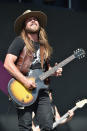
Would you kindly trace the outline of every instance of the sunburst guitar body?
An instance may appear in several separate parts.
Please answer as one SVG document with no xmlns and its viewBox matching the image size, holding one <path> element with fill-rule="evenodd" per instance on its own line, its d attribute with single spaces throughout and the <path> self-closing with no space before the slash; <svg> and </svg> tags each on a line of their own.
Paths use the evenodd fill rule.
<svg viewBox="0 0 87 131">
<path fill-rule="evenodd" d="M 30 71 L 30 75 L 28 76 L 28 80 L 29 79 L 35 82 L 36 86 L 36 88 L 35 88 L 31 90 L 30 90 L 25 87 L 24 86 L 24 85 L 20 83 L 20 82 L 13 78 L 9 81 L 8 86 L 8 91 L 10 96 L 15 103 L 21 106 L 25 106 L 23 107 L 28 106 L 29 106 L 35 102 L 38 96 L 39 90 L 42 89 L 47 89 L 48 87 L 49 86 L 44 84 L 44 82 L 37 76 L 41 76 L 39 75 L 42 74 L 42 70 L 36 69 L 37 70 L 32 70 Z"/>
</svg>

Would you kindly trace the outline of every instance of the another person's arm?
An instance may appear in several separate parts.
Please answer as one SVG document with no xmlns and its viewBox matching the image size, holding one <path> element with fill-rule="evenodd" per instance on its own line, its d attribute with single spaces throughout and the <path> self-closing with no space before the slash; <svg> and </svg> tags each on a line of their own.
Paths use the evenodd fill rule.
<svg viewBox="0 0 87 131">
<path fill-rule="evenodd" d="M 74 114 L 75 113 L 71 111 L 73 110 L 69 110 L 68 113 L 69 113 L 69 117 L 63 120 L 63 122 L 62 120 L 60 124 L 63 124 L 67 122 L 72 119 L 72 118 Z M 55 107 L 55 112 L 56 116 L 55 114 L 55 119 L 56 121 L 60 119 L 61 118 L 56 106 Z"/>
<path fill-rule="evenodd" d="M 35 118 L 35 114 L 36 113 L 32 112 L 32 127 L 33 131 L 40 131 L 39 125 L 35 125 L 34 118 Z"/>
</svg>

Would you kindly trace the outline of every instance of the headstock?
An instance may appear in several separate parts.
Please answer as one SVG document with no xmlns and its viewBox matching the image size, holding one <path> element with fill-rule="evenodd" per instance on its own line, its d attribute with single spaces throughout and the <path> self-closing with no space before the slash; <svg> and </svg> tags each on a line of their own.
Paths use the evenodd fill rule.
<svg viewBox="0 0 87 131">
<path fill-rule="evenodd" d="M 78 108 L 82 108 L 86 103 L 87 105 L 87 99 L 84 99 L 76 103 L 76 105 Z"/>
<path fill-rule="evenodd" d="M 86 56 L 84 55 L 86 54 L 84 50 L 81 48 L 79 50 L 78 48 L 75 52 L 74 50 L 74 55 L 75 57 L 80 59 Z"/>
</svg>

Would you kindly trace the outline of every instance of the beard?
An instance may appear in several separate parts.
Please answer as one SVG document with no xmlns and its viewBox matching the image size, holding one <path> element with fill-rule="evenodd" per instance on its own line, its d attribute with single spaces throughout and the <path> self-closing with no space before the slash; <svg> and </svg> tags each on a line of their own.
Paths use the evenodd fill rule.
<svg viewBox="0 0 87 131">
<path fill-rule="evenodd" d="M 31 29 L 27 28 L 29 29 L 25 28 L 25 30 L 26 33 L 34 34 L 39 33 L 40 29 L 40 27 L 38 27 L 38 28 L 34 30 L 35 29 Z"/>
</svg>

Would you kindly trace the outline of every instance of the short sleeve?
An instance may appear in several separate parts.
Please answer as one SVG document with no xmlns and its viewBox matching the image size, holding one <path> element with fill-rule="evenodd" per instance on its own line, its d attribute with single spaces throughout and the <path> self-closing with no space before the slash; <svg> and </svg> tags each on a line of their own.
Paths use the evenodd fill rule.
<svg viewBox="0 0 87 131">
<path fill-rule="evenodd" d="M 15 38 L 8 49 L 8 50 L 7 54 L 12 54 L 18 57 L 23 49 L 25 45 L 23 39 L 19 36 Z"/>
</svg>

